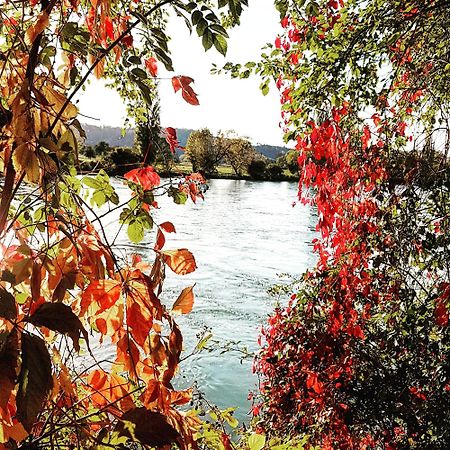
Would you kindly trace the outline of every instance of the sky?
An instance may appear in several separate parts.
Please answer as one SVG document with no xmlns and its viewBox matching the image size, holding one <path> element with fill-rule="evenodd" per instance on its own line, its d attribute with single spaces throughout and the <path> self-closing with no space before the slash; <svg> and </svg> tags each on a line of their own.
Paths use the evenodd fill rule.
<svg viewBox="0 0 450 450">
<path fill-rule="evenodd" d="M 280 30 L 279 16 L 273 5 L 273 0 L 249 0 L 249 7 L 245 10 L 241 19 L 241 26 L 230 30 L 227 57 L 223 56 L 213 49 L 205 52 L 195 31 L 190 35 L 182 19 L 175 17 L 169 21 L 168 34 L 172 38 L 169 44 L 174 64 L 174 72 L 169 75 L 159 63 L 159 76 L 169 78 L 160 80 L 161 124 L 165 127 L 196 129 L 207 127 L 213 132 L 233 130 L 240 136 L 249 138 L 254 143 L 260 143 L 283 146 L 282 133 L 279 127 L 280 115 L 279 93 L 272 83 L 269 94 L 264 97 L 259 90 L 260 80 L 257 76 L 244 80 L 233 80 L 227 75 L 211 75 L 210 70 L 213 62 L 220 67 L 228 61 L 239 63 L 258 60 L 262 48 L 268 42 L 272 43 Z M 125 108 L 119 96 L 111 90 L 104 87 L 104 83 L 94 79 L 80 97 L 78 105 L 81 113 L 101 120 L 82 119 L 83 122 L 99 125 L 122 126 L 125 113 Z M 193 87 L 200 101 L 200 106 L 192 106 L 183 100 L 179 92 L 175 94 L 170 79 L 173 75 L 184 75 L 192 77 L 195 81 Z"/>
</svg>

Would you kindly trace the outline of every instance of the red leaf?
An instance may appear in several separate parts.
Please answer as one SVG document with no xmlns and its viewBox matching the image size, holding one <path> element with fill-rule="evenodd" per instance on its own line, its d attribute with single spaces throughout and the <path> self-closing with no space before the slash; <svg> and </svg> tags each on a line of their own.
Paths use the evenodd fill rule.
<svg viewBox="0 0 450 450">
<path fill-rule="evenodd" d="M 160 251 L 163 247 L 165 243 L 165 237 L 163 233 L 162 233 L 160 229 L 158 229 L 156 242 L 154 248 L 155 251 Z"/>
<path fill-rule="evenodd" d="M 148 57 L 144 62 L 145 66 L 147 70 L 150 74 L 151 76 L 156 77 L 158 73 L 158 68 L 156 59 L 153 57 Z"/>
<path fill-rule="evenodd" d="M 141 186 L 145 190 L 150 190 L 159 185 L 160 183 L 160 178 L 158 174 L 154 171 L 153 167 L 149 166 L 144 168 L 134 169 L 126 173 L 123 177 L 134 183 Z"/>
<path fill-rule="evenodd" d="M 172 153 L 175 153 L 176 148 L 179 148 L 184 150 L 184 147 L 180 146 L 179 142 L 177 138 L 176 130 L 172 127 L 168 127 L 165 131 L 165 137 L 166 141 L 169 145 L 170 149 Z"/>
<path fill-rule="evenodd" d="M 170 222 L 165 222 L 159 225 L 159 227 L 163 229 L 165 231 L 169 233 L 175 233 L 176 231 L 174 225 Z"/>
<path fill-rule="evenodd" d="M 190 85 L 194 81 L 192 78 L 185 76 L 176 76 L 172 78 L 172 84 L 175 92 L 181 89 L 182 91 L 182 96 L 184 100 L 190 104 L 195 105 L 200 105 L 196 94 Z"/>
<path fill-rule="evenodd" d="M 446 307 L 446 306 L 442 300 L 437 300 L 436 305 L 434 313 L 436 324 L 439 326 L 444 327 L 448 326 L 449 320 L 449 313 Z"/>
</svg>

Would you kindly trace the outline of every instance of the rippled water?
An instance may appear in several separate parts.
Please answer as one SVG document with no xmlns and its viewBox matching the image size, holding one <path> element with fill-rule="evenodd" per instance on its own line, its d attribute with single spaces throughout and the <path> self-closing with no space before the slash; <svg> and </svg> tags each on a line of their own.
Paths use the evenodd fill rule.
<svg viewBox="0 0 450 450">
<path fill-rule="evenodd" d="M 188 354 L 195 346 L 197 333 L 206 326 L 211 329 L 214 338 L 223 343 L 235 339 L 252 351 L 257 349 L 258 330 L 273 307 L 274 299 L 268 295 L 267 289 L 280 281 L 278 274 L 283 273 L 298 275 L 314 264 L 310 243 L 314 236 L 315 219 L 311 210 L 303 205 L 291 206 L 296 199 L 297 184 L 287 182 L 259 182 L 239 180 L 211 180 L 205 201 L 199 200 L 197 204 L 175 205 L 171 199 L 163 198 L 159 201 L 161 208 L 154 216 L 156 222 L 170 221 L 176 226 L 177 234 L 167 235 L 165 248 L 187 248 L 194 253 L 198 268 L 194 273 L 181 277 L 167 271 L 164 298 L 170 305 L 183 288 L 196 282 L 195 293 L 196 299 L 193 313 L 179 318 L 185 340 L 185 350 Z M 195 380 L 208 399 L 221 407 L 238 406 L 237 419 L 244 420 L 251 405 L 247 398 L 248 392 L 256 387 L 256 379 L 251 370 L 252 360 L 241 361 L 239 353 L 233 352 L 222 354 L 218 350 L 210 353 L 202 352 L 183 361 L 182 374 L 186 377 L 178 382 L 188 384 Z M 116 241 L 119 247 L 153 257 L 151 248 L 155 236 L 149 235 L 144 243 L 134 248 L 130 247 L 125 234 Z M 108 235 L 117 227 L 117 219 L 112 219 L 108 228 Z M 129 192 L 119 183 L 114 184 L 123 197 Z"/>
</svg>

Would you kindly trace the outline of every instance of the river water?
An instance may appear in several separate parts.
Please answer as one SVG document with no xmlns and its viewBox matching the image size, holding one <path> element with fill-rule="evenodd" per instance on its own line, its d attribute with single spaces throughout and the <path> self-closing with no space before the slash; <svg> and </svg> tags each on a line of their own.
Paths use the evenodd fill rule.
<svg viewBox="0 0 450 450">
<path fill-rule="evenodd" d="M 257 381 L 251 370 L 252 359 L 241 360 L 242 354 L 236 351 L 222 353 L 222 348 L 230 341 L 239 341 L 238 347 L 245 347 L 250 351 L 256 351 L 258 332 L 277 300 L 266 291 L 281 280 L 278 274 L 287 273 L 297 276 L 314 265 L 315 259 L 311 247 L 316 219 L 311 209 L 300 204 L 292 205 L 297 199 L 297 184 L 290 182 L 262 182 L 239 180 L 211 180 L 204 202 L 200 198 L 195 205 L 191 201 L 183 205 L 175 205 L 171 199 L 163 198 L 157 200 L 161 208 L 154 213 L 155 222 L 171 221 L 175 226 L 177 233 L 167 235 L 165 249 L 188 248 L 195 256 L 198 268 L 194 273 L 178 277 L 168 269 L 163 298 L 170 306 L 182 289 L 195 283 L 195 305 L 191 313 L 178 319 L 185 339 L 185 354 L 191 353 L 197 342 L 196 335 L 206 327 L 212 331 L 212 340 L 220 342 L 214 351 L 204 351 L 187 358 L 182 364 L 182 377 L 178 382 L 180 386 L 192 384 L 192 380 L 197 380 L 198 387 L 205 394 L 207 399 L 220 407 L 238 407 L 235 416 L 241 421 L 246 421 L 251 404 L 247 399 L 249 391 L 255 389 Z M 115 242 L 119 249 L 131 252 L 136 251 L 152 260 L 154 236 L 150 233 L 139 246 L 130 246 L 125 233 Z M 115 186 L 121 198 L 127 195 L 128 189 L 119 182 L 114 182 Z M 116 218 L 111 220 L 107 229 L 112 231 L 118 226 Z M 102 352 L 108 353 L 109 349 L 103 347 Z"/>
</svg>

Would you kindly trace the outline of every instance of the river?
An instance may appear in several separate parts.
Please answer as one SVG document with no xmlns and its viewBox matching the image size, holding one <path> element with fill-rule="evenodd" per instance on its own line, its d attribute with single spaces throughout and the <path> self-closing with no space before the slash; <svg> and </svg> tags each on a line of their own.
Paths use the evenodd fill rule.
<svg viewBox="0 0 450 450">
<path fill-rule="evenodd" d="M 297 276 L 314 265 L 315 259 L 311 247 L 316 219 L 310 208 L 300 204 L 292 205 L 297 199 L 297 184 L 290 182 L 262 182 L 239 180 L 211 180 L 204 202 L 200 199 L 194 204 L 177 205 L 169 198 L 158 199 L 161 209 L 154 213 L 155 222 L 171 221 L 175 226 L 177 232 L 166 236 L 166 249 L 187 248 L 195 255 L 198 268 L 194 273 L 178 277 L 168 269 L 164 293 L 162 300 L 170 304 L 175 300 L 182 288 L 197 283 L 194 290 L 196 299 L 193 312 L 178 319 L 185 339 L 185 354 L 189 354 L 197 344 L 196 335 L 206 327 L 211 330 L 213 340 L 218 341 L 221 348 L 229 341 L 239 341 L 238 347 L 246 347 L 250 351 L 257 350 L 257 333 L 275 304 L 275 299 L 266 292 L 273 285 L 280 282 L 278 274 L 287 273 Z M 187 385 L 195 380 L 207 399 L 220 407 L 238 406 L 235 416 L 241 421 L 247 420 L 251 404 L 247 399 L 249 391 L 255 389 L 257 380 L 252 373 L 252 359 L 241 360 L 241 354 L 235 351 L 223 353 L 220 347 L 210 352 L 204 351 L 188 358 L 182 364 L 181 377 L 178 381 L 180 386 Z M 152 260 L 152 249 L 155 235 L 150 233 L 142 244 L 130 247 L 124 232 L 116 243 L 119 249 L 138 252 Z M 119 182 L 113 182 L 121 198 L 127 195 L 128 189 Z M 117 226 L 117 218 L 111 219 L 107 229 L 113 231 Z M 107 353 L 111 349 L 103 348 L 101 352 Z"/>
</svg>

